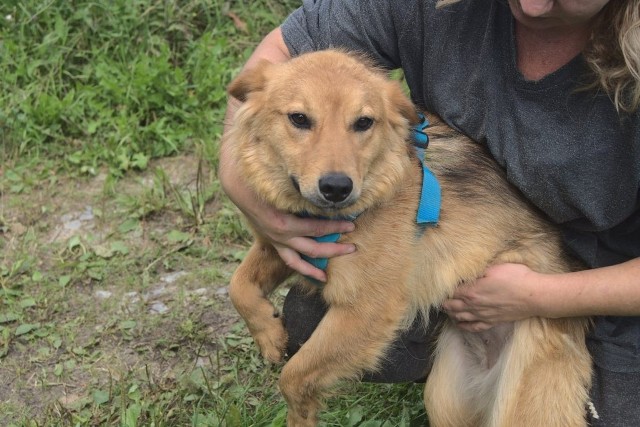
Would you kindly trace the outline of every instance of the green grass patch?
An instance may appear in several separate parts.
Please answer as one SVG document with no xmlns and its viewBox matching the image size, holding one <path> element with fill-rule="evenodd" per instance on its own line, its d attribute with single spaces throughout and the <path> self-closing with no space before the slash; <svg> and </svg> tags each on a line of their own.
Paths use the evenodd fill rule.
<svg viewBox="0 0 640 427">
<path fill-rule="evenodd" d="M 111 2 L 19 1 L 4 2 L 0 7 L 2 42 L 0 48 L 0 118 L 5 154 L 13 158 L 29 156 L 62 157 L 67 166 L 82 173 L 95 174 L 100 166 L 107 164 L 112 173 L 145 168 L 150 158 L 172 155 L 197 145 L 209 145 L 220 135 L 226 86 L 259 38 L 293 8 L 294 2 L 151 1 L 147 0 L 120 0 Z M 239 28 L 229 16 L 230 12 L 248 24 Z M 216 150 L 208 150 L 213 158 Z"/>
<path fill-rule="evenodd" d="M 250 238 L 236 211 L 222 194 L 216 176 L 217 155 L 226 99 L 225 88 L 260 39 L 300 3 L 292 0 L 225 1 L 221 0 L 10 1 L 0 3 L 0 231 L 0 384 L 0 426 L 283 426 L 287 409 L 276 385 L 280 367 L 266 365 L 228 300 L 225 285 L 249 246 Z M 321 423 L 328 426 L 402 426 L 425 425 L 420 385 L 347 384 L 328 402 Z"/>
</svg>

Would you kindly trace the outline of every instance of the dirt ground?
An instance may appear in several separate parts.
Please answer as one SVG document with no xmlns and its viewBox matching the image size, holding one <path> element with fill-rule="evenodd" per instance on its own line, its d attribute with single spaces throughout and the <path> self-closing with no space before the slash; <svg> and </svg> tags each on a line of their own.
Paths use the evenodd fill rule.
<svg viewBox="0 0 640 427">
<path fill-rule="evenodd" d="M 162 390 L 177 390 L 170 398 L 181 399 L 191 386 L 183 382 L 193 368 L 202 366 L 214 370 L 220 362 L 221 341 L 238 323 L 238 318 L 229 302 L 226 287 L 230 276 L 246 248 L 246 242 L 233 237 L 234 213 L 214 195 L 198 207 L 203 221 L 190 214 L 184 200 L 193 199 L 198 187 L 198 159 L 193 156 L 179 156 L 153 162 L 145 172 L 130 174 L 119 180 L 109 179 L 105 171 L 93 177 L 48 176 L 46 180 L 27 184 L 23 189 L 4 187 L 0 196 L 0 281 L 2 285 L 0 303 L 0 425 L 22 425 L 28 420 L 71 419 L 76 415 L 98 425 L 109 418 L 97 409 L 115 394 L 116 385 L 125 386 L 130 396 L 133 386 L 153 385 Z M 200 176 L 207 186 L 211 185 L 211 172 L 206 170 Z"/>
</svg>

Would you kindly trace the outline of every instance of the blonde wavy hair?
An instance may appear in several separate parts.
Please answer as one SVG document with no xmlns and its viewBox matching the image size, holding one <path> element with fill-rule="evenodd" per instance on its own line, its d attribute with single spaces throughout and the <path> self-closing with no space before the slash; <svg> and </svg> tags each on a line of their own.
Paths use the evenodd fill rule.
<svg viewBox="0 0 640 427">
<path fill-rule="evenodd" d="M 592 29 L 592 33 L 588 44 L 583 52 L 584 57 L 593 72 L 593 82 L 586 87 L 592 89 L 601 88 L 609 95 L 618 111 L 634 112 L 640 108 L 640 0 L 610 0 L 595 18 Z M 438 8 L 461 1 L 459 0 L 438 0 L 436 4 Z"/>
<path fill-rule="evenodd" d="M 636 111 L 640 106 L 640 0 L 610 0 L 600 13 L 596 19 L 589 44 L 584 52 L 584 57 L 595 74 L 596 80 L 592 86 L 600 86 L 610 95 L 617 109 L 629 112 Z"/>
</svg>

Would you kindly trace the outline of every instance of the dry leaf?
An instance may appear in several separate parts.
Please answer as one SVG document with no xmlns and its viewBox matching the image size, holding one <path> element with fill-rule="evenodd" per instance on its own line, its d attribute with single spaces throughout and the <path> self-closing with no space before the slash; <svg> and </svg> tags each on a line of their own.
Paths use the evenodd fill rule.
<svg viewBox="0 0 640 427">
<path fill-rule="evenodd" d="M 230 11 L 226 13 L 226 17 L 227 16 L 232 19 L 235 27 L 239 30 L 245 33 L 249 33 L 247 24 L 242 20 L 240 18 L 237 14 L 231 11 Z"/>
</svg>

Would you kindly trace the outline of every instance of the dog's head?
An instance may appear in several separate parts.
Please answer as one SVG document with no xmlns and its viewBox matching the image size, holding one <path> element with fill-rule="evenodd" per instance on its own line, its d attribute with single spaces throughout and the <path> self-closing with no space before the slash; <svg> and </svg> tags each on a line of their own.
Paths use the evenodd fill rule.
<svg viewBox="0 0 640 427">
<path fill-rule="evenodd" d="M 414 107 L 404 94 L 399 84 L 361 58 L 343 52 L 331 50 L 306 54 L 281 64 L 262 63 L 243 73 L 229 85 L 229 93 L 243 102 L 236 115 L 230 136 L 240 172 L 257 193 L 278 208 L 292 212 L 307 212 L 331 217 L 359 212 L 393 195 L 406 173 L 410 160 L 407 142 L 410 125 L 418 121 Z"/>
</svg>

